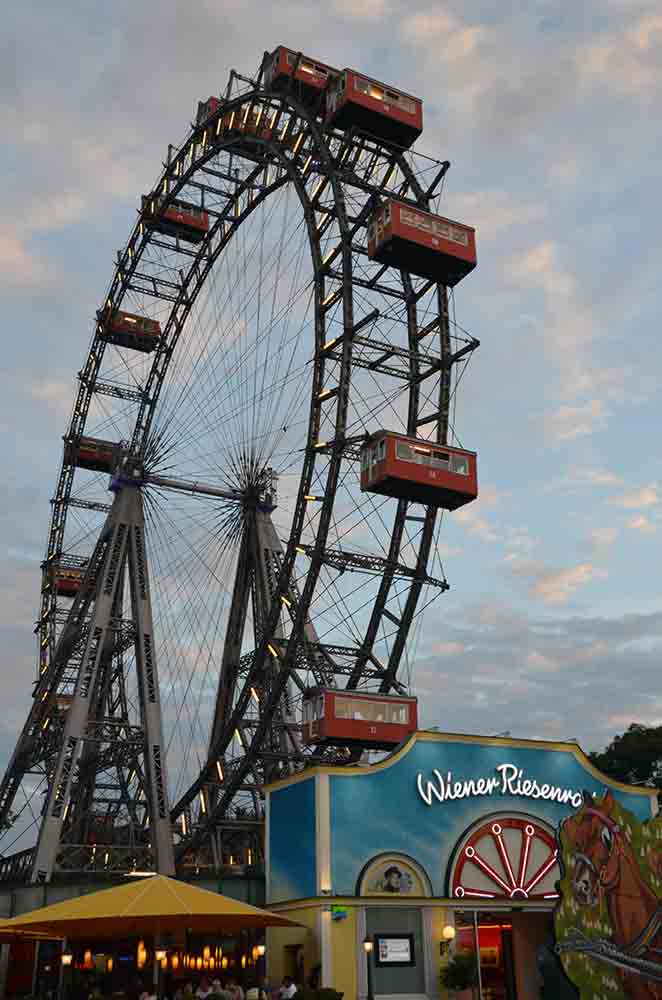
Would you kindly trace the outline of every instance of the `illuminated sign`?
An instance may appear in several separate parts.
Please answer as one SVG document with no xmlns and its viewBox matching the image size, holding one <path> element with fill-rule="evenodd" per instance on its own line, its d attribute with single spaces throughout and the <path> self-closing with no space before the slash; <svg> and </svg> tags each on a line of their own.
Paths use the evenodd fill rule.
<svg viewBox="0 0 662 1000">
<path fill-rule="evenodd" d="M 376 947 L 375 954 L 375 965 L 380 966 L 410 966 L 414 964 L 414 949 L 413 934 L 397 934 L 381 935 L 377 934 L 374 938 Z"/>
<path fill-rule="evenodd" d="M 581 791 L 544 783 L 525 777 L 524 770 L 511 763 L 504 763 L 495 768 L 496 776 L 456 780 L 450 770 L 444 775 L 437 769 L 432 770 L 432 779 L 424 780 L 422 773 L 418 772 L 417 781 L 418 793 L 427 806 L 431 806 L 434 798 L 440 803 L 474 797 L 497 795 L 509 795 L 549 801 L 578 808 L 582 804 L 583 798 Z"/>
</svg>

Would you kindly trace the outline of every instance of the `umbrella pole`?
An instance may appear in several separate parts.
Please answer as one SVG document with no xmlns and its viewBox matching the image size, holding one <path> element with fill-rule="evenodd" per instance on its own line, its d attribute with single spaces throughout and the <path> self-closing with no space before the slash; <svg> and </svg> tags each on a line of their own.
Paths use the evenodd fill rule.
<svg viewBox="0 0 662 1000">
<path fill-rule="evenodd" d="M 67 951 L 67 939 L 65 938 L 62 943 L 61 950 L 59 968 L 58 973 L 57 1000 L 63 1000 L 65 967 L 62 961 L 62 954 Z"/>
<path fill-rule="evenodd" d="M 160 938 L 155 936 L 153 948 L 153 987 L 152 992 L 155 997 L 160 997 L 161 971 L 161 961 L 163 953 L 163 947 L 160 941 Z"/>
</svg>

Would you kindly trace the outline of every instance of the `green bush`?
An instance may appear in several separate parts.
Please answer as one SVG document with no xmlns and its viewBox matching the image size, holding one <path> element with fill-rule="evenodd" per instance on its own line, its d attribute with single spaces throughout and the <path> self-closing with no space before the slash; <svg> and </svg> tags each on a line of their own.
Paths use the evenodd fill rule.
<svg viewBox="0 0 662 1000">
<path fill-rule="evenodd" d="M 451 957 L 447 966 L 441 971 L 441 985 L 450 990 L 461 990 L 476 986 L 478 981 L 478 973 L 475 953 L 469 950 L 459 950 Z"/>
</svg>

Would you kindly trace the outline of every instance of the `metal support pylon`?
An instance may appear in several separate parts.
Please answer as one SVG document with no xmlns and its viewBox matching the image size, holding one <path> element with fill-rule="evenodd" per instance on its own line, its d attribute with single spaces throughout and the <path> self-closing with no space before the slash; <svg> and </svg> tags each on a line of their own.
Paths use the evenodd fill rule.
<svg viewBox="0 0 662 1000">
<path fill-rule="evenodd" d="M 234 699 L 239 683 L 239 669 L 249 604 L 252 608 L 254 647 L 259 645 L 272 602 L 277 599 L 276 586 L 284 553 L 281 541 L 274 526 L 269 505 L 247 511 L 239 550 L 229 617 L 219 678 L 214 720 L 209 743 L 209 759 L 214 762 L 215 748 L 232 713 Z M 261 790 L 261 781 L 269 781 L 274 758 L 279 756 L 292 762 L 301 757 L 300 736 L 291 705 L 293 700 L 290 682 L 283 695 L 273 730 L 265 748 L 273 758 L 270 763 L 264 762 L 255 778 L 257 791 Z M 320 643 L 312 622 L 307 622 L 304 628 L 304 645 L 315 647 Z M 271 635 L 275 641 L 286 642 L 286 629 L 282 615 Z M 264 677 L 265 686 L 270 687 L 273 672 L 280 668 L 273 657 Z M 298 594 L 293 589 L 283 606 L 283 612 L 298 601 Z M 215 803 L 220 788 L 211 786 L 209 790 L 211 804 Z"/>
<path fill-rule="evenodd" d="M 209 753 L 213 754 L 214 748 L 232 711 L 234 696 L 237 688 L 239 667 L 249 604 L 252 608 L 253 628 L 253 640 L 256 647 L 259 643 L 262 629 L 275 593 L 275 584 L 279 570 L 278 560 L 283 554 L 282 545 L 273 524 L 269 509 L 257 509 L 247 510 L 238 557 L 232 599 L 219 678 L 214 719 L 210 736 Z M 298 750 L 294 737 L 285 733 L 288 724 L 294 721 L 289 716 L 285 697 L 278 722 L 283 731 L 279 733 L 279 741 L 290 739 L 289 751 Z M 282 621 L 274 632 L 274 638 L 283 639 Z M 212 788 L 210 793 L 213 804 L 216 797 L 216 790 Z M 256 787 L 262 782 L 259 777 Z"/>
<path fill-rule="evenodd" d="M 68 811 L 77 809 L 72 793 L 78 766 L 85 755 L 94 760 L 95 752 L 84 754 L 86 747 L 99 741 L 111 746 L 111 765 L 113 752 L 118 753 L 113 765 L 120 771 L 119 757 L 124 732 L 130 729 L 137 738 L 136 756 L 142 756 L 142 772 L 150 840 L 148 847 L 153 870 L 173 876 L 175 870 L 165 767 L 165 758 L 145 540 L 143 503 L 140 488 L 125 484 L 117 494 L 101 535 L 105 543 L 105 552 L 94 579 L 86 582 L 95 589 L 90 602 L 91 612 L 72 702 L 68 710 L 63 735 L 52 773 L 32 870 L 32 882 L 50 881 L 56 868 Z M 140 733 L 123 717 L 103 718 L 94 711 L 102 712 L 105 701 L 104 690 L 110 687 L 103 671 L 112 669 L 112 657 L 107 654 L 116 641 L 116 621 L 112 615 L 118 606 L 125 575 L 128 579 L 140 715 Z M 66 649 L 62 658 L 56 649 L 55 659 L 62 671 L 68 659 Z M 67 638 L 66 627 L 61 642 Z"/>
</svg>

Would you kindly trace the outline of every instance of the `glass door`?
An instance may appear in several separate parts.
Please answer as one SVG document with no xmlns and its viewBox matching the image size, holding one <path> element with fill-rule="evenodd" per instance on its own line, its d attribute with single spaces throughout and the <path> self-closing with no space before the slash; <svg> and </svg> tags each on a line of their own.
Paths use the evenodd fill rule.
<svg viewBox="0 0 662 1000">
<path fill-rule="evenodd" d="M 507 913 L 490 913 L 472 910 L 459 911 L 455 910 L 456 937 L 454 950 L 467 952 L 473 956 L 476 966 L 478 980 L 475 993 L 479 1000 L 517 1000 L 517 995 L 514 968 L 512 938 L 512 927 Z"/>
</svg>

